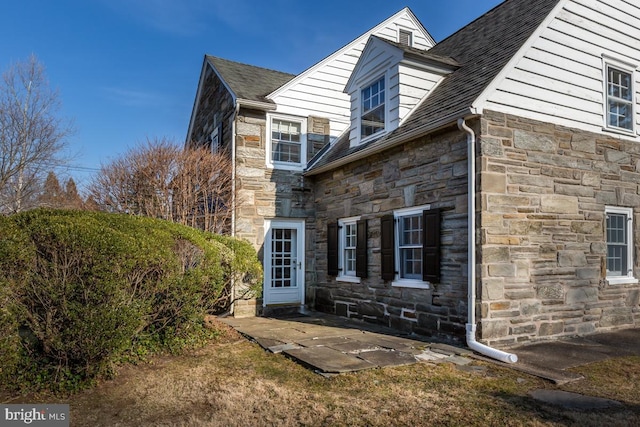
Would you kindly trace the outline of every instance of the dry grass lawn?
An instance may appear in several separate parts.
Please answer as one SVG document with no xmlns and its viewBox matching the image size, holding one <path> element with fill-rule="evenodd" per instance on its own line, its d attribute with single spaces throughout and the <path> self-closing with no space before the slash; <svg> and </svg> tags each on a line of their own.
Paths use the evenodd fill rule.
<svg viewBox="0 0 640 427">
<path fill-rule="evenodd" d="M 68 402 L 71 406 L 71 426 L 403 426 L 408 425 L 495 426 L 640 425 L 640 358 L 617 359 L 576 369 L 585 376 L 584 380 L 563 387 L 561 389 L 621 400 L 625 408 L 605 411 L 572 411 L 541 404 L 528 397 L 528 392 L 537 388 L 556 388 L 551 383 L 492 364 L 475 363 L 471 369 L 462 370 L 450 364 L 437 365 L 422 363 L 404 367 L 370 370 L 326 379 L 279 355 L 270 354 L 241 338 L 232 331 L 226 331 L 224 339 L 185 356 L 156 358 L 149 364 L 123 367 L 115 379 L 101 383 L 98 387 L 64 399 L 55 399 L 49 396 L 24 396 L 10 401 Z"/>
</svg>

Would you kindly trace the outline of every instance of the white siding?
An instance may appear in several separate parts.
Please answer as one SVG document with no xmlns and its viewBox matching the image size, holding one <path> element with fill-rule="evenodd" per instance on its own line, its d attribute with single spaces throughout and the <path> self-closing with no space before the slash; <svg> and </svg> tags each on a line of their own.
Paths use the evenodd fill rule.
<svg viewBox="0 0 640 427">
<path fill-rule="evenodd" d="M 410 111 L 414 109 L 419 102 L 442 80 L 443 76 L 426 70 L 413 67 L 404 64 L 400 64 L 399 69 L 399 77 L 400 87 L 398 104 L 399 108 L 398 125 L 392 126 L 392 130 L 401 123 Z"/>
<path fill-rule="evenodd" d="M 301 116 L 313 115 L 323 117 L 328 117 L 331 121 L 331 135 L 334 139 L 348 128 L 350 120 L 350 99 L 348 94 L 343 93 L 346 84 L 371 34 L 395 41 L 397 40 L 399 28 L 412 31 L 413 35 L 414 46 L 425 48 L 431 47 L 430 38 L 414 20 L 408 12 L 403 11 L 376 29 L 360 37 L 344 51 L 339 51 L 322 61 L 318 67 L 313 67 L 303 74 L 302 78 L 294 80 L 293 84 L 286 86 L 284 90 L 275 91 L 273 98 L 277 105 L 277 113 Z"/>
<path fill-rule="evenodd" d="M 629 1 L 619 0 L 570 0 L 533 42 L 522 57 L 488 96 L 482 108 L 495 110 L 594 132 L 602 132 L 605 121 L 603 70 L 603 55 L 615 58 L 635 66 L 635 110 L 636 134 L 640 127 L 639 113 L 640 81 L 640 2 L 637 7 Z"/>
</svg>

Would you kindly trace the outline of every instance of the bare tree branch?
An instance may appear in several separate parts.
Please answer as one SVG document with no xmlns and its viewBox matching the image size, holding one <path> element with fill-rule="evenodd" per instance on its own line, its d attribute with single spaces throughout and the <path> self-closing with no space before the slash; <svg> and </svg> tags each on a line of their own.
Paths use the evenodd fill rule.
<svg viewBox="0 0 640 427">
<path fill-rule="evenodd" d="M 5 72 L 0 87 L 0 212 L 18 212 L 30 206 L 50 165 L 62 163 L 61 153 L 66 144 L 66 137 L 72 133 L 72 126 L 57 116 L 60 106 L 58 93 L 49 87 L 42 64 L 32 55 L 28 60 L 16 63 Z"/>
<path fill-rule="evenodd" d="M 232 203 L 231 180 L 231 162 L 224 152 L 214 154 L 205 149 L 194 149 L 184 150 L 179 146 L 163 139 L 147 142 L 129 151 L 121 157 L 102 167 L 89 186 L 89 197 L 102 210 L 159 218 L 218 233 L 228 233 L 230 229 Z"/>
</svg>

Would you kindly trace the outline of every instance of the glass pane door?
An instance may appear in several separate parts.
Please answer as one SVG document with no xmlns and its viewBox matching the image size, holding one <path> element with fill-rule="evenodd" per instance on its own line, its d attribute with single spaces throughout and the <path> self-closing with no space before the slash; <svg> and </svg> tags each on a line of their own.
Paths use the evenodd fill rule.
<svg viewBox="0 0 640 427">
<path fill-rule="evenodd" d="M 270 284 L 271 288 L 289 288 L 297 286 L 297 256 L 296 229 L 284 228 L 273 228 L 271 232 L 271 279 Z"/>
</svg>

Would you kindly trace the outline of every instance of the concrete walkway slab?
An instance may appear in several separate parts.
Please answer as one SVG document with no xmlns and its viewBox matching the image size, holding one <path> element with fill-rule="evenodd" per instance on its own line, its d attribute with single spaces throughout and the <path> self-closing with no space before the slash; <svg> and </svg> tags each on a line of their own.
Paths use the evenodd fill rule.
<svg viewBox="0 0 640 427">
<path fill-rule="evenodd" d="M 587 336 L 533 343 L 508 349 L 519 357 L 516 364 L 504 364 L 475 353 L 468 349 L 440 343 L 428 342 L 424 337 L 400 336 L 398 332 L 389 328 L 322 313 L 313 312 L 308 315 L 294 316 L 282 319 L 260 317 L 246 318 L 224 318 L 220 319 L 268 350 L 281 351 L 320 372 L 344 372 L 372 367 L 392 366 L 410 361 L 414 362 L 423 361 L 434 363 L 450 362 L 462 367 L 471 357 L 486 360 L 561 384 L 581 379 L 582 376 L 568 369 L 620 356 L 640 355 L 640 329 L 627 329 Z"/>
<path fill-rule="evenodd" d="M 619 330 L 580 337 L 567 338 L 551 341 L 534 343 L 512 348 L 510 351 L 518 355 L 519 360 L 513 367 L 527 373 L 541 377 L 558 384 L 562 384 L 581 379 L 581 375 L 569 371 L 569 369 L 592 363 L 599 362 L 610 358 L 636 355 L 640 356 L 640 328 Z"/>
<path fill-rule="evenodd" d="M 323 373 L 343 373 L 373 368 L 375 365 L 361 358 L 351 355 L 326 347 L 315 347 L 311 348 L 304 348 L 288 350 L 283 353 L 295 359 L 301 363 Z"/>
<path fill-rule="evenodd" d="M 398 366 L 425 361 L 441 363 L 450 360 L 458 364 L 470 352 L 453 346 L 437 347 L 433 357 L 417 357 L 428 349 L 429 345 L 442 346 L 410 337 L 399 336 L 397 331 L 385 327 L 319 313 L 308 316 L 296 316 L 280 319 L 262 317 L 248 318 L 220 318 L 242 334 L 255 341 L 268 351 L 284 354 L 320 373 L 327 374 L 335 374 L 379 367 Z"/>
<path fill-rule="evenodd" d="M 380 349 L 380 346 L 374 343 L 364 343 L 358 340 L 351 339 L 341 343 L 336 343 L 331 345 L 330 347 L 341 352 L 346 353 L 357 354 L 363 352 L 371 351 Z"/>
<path fill-rule="evenodd" d="M 331 347 L 335 345 L 346 343 L 352 341 L 351 338 L 343 336 L 339 336 L 335 337 L 316 337 L 303 339 L 297 341 L 300 346 L 307 347 L 313 347 L 322 346 Z"/>
<path fill-rule="evenodd" d="M 400 366 L 408 365 L 416 363 L 416 358 L 411 354 L 393 350 L 385 350 L 377 349 L 379 350 L 365 351 L 358 354 L 358 357 L 370 363 L 379 367 Z"/>
</svg>

